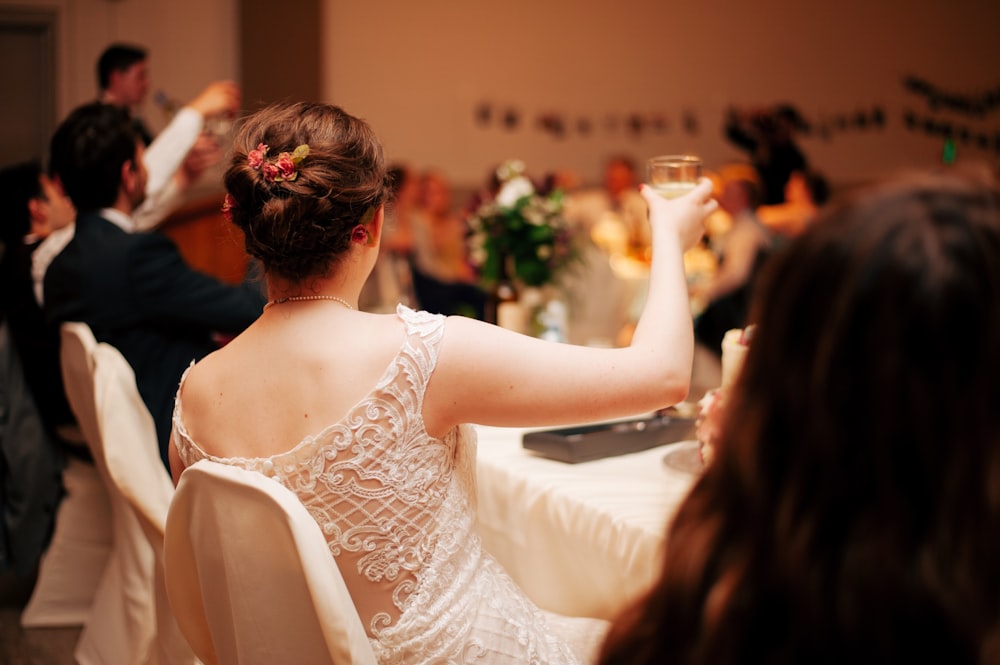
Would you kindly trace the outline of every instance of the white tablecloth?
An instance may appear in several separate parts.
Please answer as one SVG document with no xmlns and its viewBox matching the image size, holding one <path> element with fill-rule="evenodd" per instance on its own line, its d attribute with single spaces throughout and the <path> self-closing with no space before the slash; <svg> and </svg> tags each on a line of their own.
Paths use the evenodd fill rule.
<svg viewBox="0 0 1000 665">
<path fill-rule="evenodd" d="M 695 480 L 695 475 L 666 466 L 663 461 L 669 446 L 591 462 L 568 464 L 543 458 L 521 448 L 523 429 L 480 427 L 477 468 L 480 530 L 486 547 L 541 608 L 567 615 L 612 618 L 632 599 L 650 587 L 659 572 L 666 525 Z"/>
</svg>

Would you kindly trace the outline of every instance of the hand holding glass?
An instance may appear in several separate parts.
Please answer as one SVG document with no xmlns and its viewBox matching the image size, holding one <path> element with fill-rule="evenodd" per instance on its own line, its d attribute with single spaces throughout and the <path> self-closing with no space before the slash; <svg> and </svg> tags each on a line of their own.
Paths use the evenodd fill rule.
<svg viewBox="0 0 1000 665">
<path fill-rule="evenodd" d="M 651 158 L 648 162 L 648 184 L 662 196 L 669 199 L 681 196 L 692 190 L 696 185 L 702 173 L 702 164 L 699 157 L 691 155 L 665 155 Z"/>
</svg>

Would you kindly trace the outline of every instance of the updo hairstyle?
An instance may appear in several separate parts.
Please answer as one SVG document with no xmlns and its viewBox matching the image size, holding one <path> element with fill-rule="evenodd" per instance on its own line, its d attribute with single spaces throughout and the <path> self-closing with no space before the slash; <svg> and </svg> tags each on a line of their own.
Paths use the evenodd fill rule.
<svg viewBox="0 0 1000 665">
<path fill-rule="evenodd" d="M 309 277 L 326 275 L 350 246 L 352 229 L 361 222 L 370 223 L 373 211 L 385 202 L 389 190 L 381 144 L 368 124 L 333 105 L 315 103 L 276 104 L 258 111 L 243 122 L 235 137 L 231 162 L 224 176 L 224 183 L 230 199 L 229 217 L 244 232 L 247 254 L 260 260 L 266 273 L 297 282 Z M 308 155 L 298 163 L 294 180 L 266 180 L 261 169 L 252 166 L 247 156 L 261 144 L 268 146 L 266 160 L 273 160 L 283 152 L 293 153 L 299 145 L 308 145 Z"/>
</svg>

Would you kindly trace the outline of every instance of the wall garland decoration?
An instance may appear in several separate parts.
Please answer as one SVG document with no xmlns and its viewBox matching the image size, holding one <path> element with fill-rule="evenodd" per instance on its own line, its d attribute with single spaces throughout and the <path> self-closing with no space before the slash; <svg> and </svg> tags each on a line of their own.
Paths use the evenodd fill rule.
<svg viewBox="0 0 1000 665">
<path fill-rule="evenodd" d="M 931 111 L 948 110 L 970 116 L 982 118 L 1000 108 L 1000 86 L 979 94 L 968 95 L 947 91 L 942 88 L 916 76 L 908 76 L 903 79 L 903 86 L 907 91 L 924 97 Z"/>
<path fill-rule="evenodd" d="M 852 111 L 818 113 L 801 128 L 801 134 L 829 141 L 839 134 L 854 131 L 882 131 L 890 125 L 890 116 L 900 118 L 905 131 L 941 139 L 953 149 L 958 144 L 974 149 L 1000 154 L 1000 128 L 983 128 L 941 117 L 940 112 L 949 111 L 965 115 L 971 121 L 980 120 L 1000 107 L 1000 87 L 978 95 L 961 95 L 949 92 L 913 75 L 903 78 L 904 89 L 927 99 L 928 110 L 923 112 L 906 108 L 897 116 L 878 103 L 868 106 L 856 105 Z M 536 112 L 533 117 L 512 105 L 481 101 L 472 108 L 474 121 L 482 129 L 498 128 L 507 132 L 531 128 L 560 141 L 575 138 L 586 139 L 602 132 L 606 134 L 621 134 L 633 140 L 676 132 L 695 137 L 701 132 L 703 121 L 696 111 L 688 107 L 678 109 L 673 112 L 611 112 L 600 118 L 554 110 Z M 720 132 L 723 122 L 720 117 Z"/>
</svg>

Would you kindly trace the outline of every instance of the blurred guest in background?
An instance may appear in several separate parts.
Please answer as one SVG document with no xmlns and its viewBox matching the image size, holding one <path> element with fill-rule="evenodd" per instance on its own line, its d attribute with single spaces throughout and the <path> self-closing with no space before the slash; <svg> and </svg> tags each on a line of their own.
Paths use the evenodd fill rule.
<svg viewBox="0 0 1000 665">
<path fill-rule="evenodd" d="M 725 124 L 725 137 L 735 145 L 747 151 L 762 180 L 762 204 L 770 205 L 785 201 L 785 186 L 792 173 L 806 170 L 808 163 L 804 154 L 795 142 L 796 134 L 807 128 L 807 124 L 796 108 L 788 104 L 780 104 L 773 107 L 747 109 L 729 109 Z"/>
<path fill-rule="evenodd" d="M 466 241 L 468 230 L 463 219 L 454 212 L 450 182 L 440 171 L 430 170 L 422 174 L 419 183 L 419 205 L 415 213 L 414 243 L 417 264 L 424 273 L 443 281 L 472 283 L 476 277 L 469 261 Z"/>
<path fill-rule="evenodd" d="M 219 81 L 210 84 L 189 103 L 176 111 L 170 123 L 152 142 L 142 155 L 147 175 L 145 197 L 131 215 L 132 223 L 127 232 L 151 230 L 159 224 L 182 202 L 183 196 L 206 169 L 219 162 L 222 152 L 218 139 L 203 130 L 207 119 L 236 116 L 240 105 L 240 90 L 233 82 Z M 101 101 L 123 109 L 135 125 L 133 109 L 143 101 L 148 90 L 148 68 L 146 51 L 139 47 L 117 44 L 107 48 L 98 61 L 98 78 Z M 36 298 L 41 302 L 44 296 L 42 285 L 45 273 L 52 260 L 73 237 L 74 225 L 52 232 L 35 251 L 32 256 Z M 139 129 L 148 136 L 149 132 L 140 124 Z"/>
<path fill-rule="evenodd" d="M 55 228 L 71 223 L 75 214 L 72 205 L 36 162 L 14 165 L 0 170 L 0 205 L 3 209 L 0 268 L 0 572 L 11 570 L 18 577 L 27 578 L 34 573 L 50 537 L 59 500 L 62 495 L 61 473 L 69 443 L 84 447 L 64 393 L 58 354 L 59 344 L 58 329 L 46 324 L 32 291 L 30 264 L 32 250 Z"/>
<path fill-rule="evenodd" d="M 206 121 L 222 117 L 231 119 L 237 114 L 241 101 L 240 88 L 230 80 L 210 83 L 195 99 L 178 109 L 169 109 L 172 116 L 168 125 L 155 139 L 137 112 L 145 100 L 149 89 L 148 52 L 142 47 L 125 44 L 111 44 L 100 56 L 97 66 L 99 101 L 120 107 L 128 112 L 136 129 L 147 148 L 144 159 L 149 174 L 146 199 L 133 216 L 139 228 L 146 231 L 159 223 L 180 201 L 181 196 L 207 169 L 221 160 L 222 150 L 218 138 L 205 130 Z"/>
<path fill-rule="evenodd" d="M 413 218 L 414 258 L 414 290 L 420 306 L 428 311 L 445 314 L 459 314 L 480 319 L 484 316 L 485 294 L 477 284 L 477 278 L 469 259 L 467 238 L 468 230 L 466 223 L 453 209 L 450 183 L 443 173 L 430 169 L 420 177 L 420 204 Z"/>
<path fill-rule="evenodd" d="M 147 147 L 152 143 L 153 133 L 138 113 L 147 96 L 149 89 L 149 75 L 148 54 L 146 48 L 134 45 L 117 43 L 109 46 L 101 53 L 97 63 L 97 71 L 99 91 L 98 101 L 122 107 L 129 112 L 134 130 Z"/>
<path fill-rule="evenodd" d="M 51 143 L 51 163 L 78 212 L 74 237 L 52 262 L 44 278 L 45 314 L 51 322 L 82 321 L 90 326 L 97 340 L 116 346 L 135 371 L 138 389 L 154 420 L 165 461 L 174 391 L 186 366 L 216 348 L 212 332 L 238 333 L 260 315 L 264 301 L 258 284 L 230 286 L 187 266 L 173 242 L 158 233 L 133 233 L 131 214 L 145 198 L 146 178 L 142 144 L 132 129 L 127 114 L 115 106 L 96 103 L 77 108 L 58 128 Z"/>
<path fill-rule="evenodd" d="M 784 236 L 795 236 L 802 232 L 807 224 L 814 218 L 820 207 L 826 203 L 830 195 L 828 182 L 824 176 L 816 171 L 793 171 L 785 187 L 785 203 L 759 206 L 757 214 L 762 223 L 773 231 Z"/>
<path fill-rule="evenodd" d="M 715 455 L 671 522 L 661 577 L 650 594 L 618 619 L 603 650 L 602 665 L 778 663 L 998 663 L 1000 657 L 1000 413 L 995 404 L 1000 385 L 1000 196 L 995 181 L 938 173 L 897 179 L 831 206 L 766 267 L 753 307 L 754 337 L 725 413 Z"/>
<path fill-rule="evenodd" d="M 412 268 L 415 242 L 414 237 L 415 218 L 420 200 L 420 180 L 410 167 L 400 162 L 387 168 L 387 176 L 392 193 L 386 209 L 385 222 L 378 261 L 362 292 L 359 305 L 367 311 L 394 311 L 397 304 L 401 303 L 410 306 L 416 306 L 416 298 L 413 292 Z"/>
<path fill-rule="evenodd" d="M 47 428 L 54 437 L 59 438 L 58 428 L 75 423 L 64 394 L 58 354 L 59 334 L 57 327 L 46 324 L 42 310 L 34 296 L 31 269 L 32 254 L 51 233 L 73 223 L 76 212 L 71 202 L 58 185 L 41 168 L 38 162 L 30 162 L 9 167 L 0 171 L 0 203 L 3 207 L 3 256 L 0 262 L 0 307 L 26 372 L 28 382 Z"/>
<path fill-rule="evenodd" d="M 650 239 L 646 204 L 638 190 L 639 176 L 633 159 L 626 155 L 614 155 L 603 163 L 601 187 L 579 189 L 566 196 L 564 214 L 576 233 L 580 250 L 580 260 L 577 268 L 569 272 L 564 279 L 569 307 L 569 338 L 574 343 L 607 346 L 615 346 L 624 331 L 633 325 L 645 270 Z M 640 264 L 637 271 L 628 271 L 636 262 Z"/>
<path fill-rule="evenodd" d="M 773 234 L 761 224 L 756 213 L 760 200 L 761 182 L 755 169 L 747 164 L 729 164 L 718 171 L 721 186 L 720 207 L 731 216 L 731 226 L 724 236 L 713 239 L 714 248 L 721 256 L 717 269 L 708 281 L 695 284 L 691 289 L 692 299 L 700 311 L 695 324 L 696 337 L 706 348 L 717 355 L 721 355 L 721 343 L 726 330 L 745 326 L 751 293 L 757 273 L 772 249 L 774 242 Z"/>
<path fill-rule="evenodd" d="M 634 160 L 626 155 L 615 155 L 606 160 L 603 167 L 601 187 L 577 190 L 567 201 L 567 215 L 578 221 L 591 236 L 594 242 L 609 254 L 644 256 L 649 246 L 649 236 L 646 204 L 637 190 L 640 179 Z"/>
</svg>

